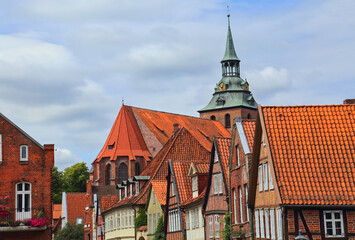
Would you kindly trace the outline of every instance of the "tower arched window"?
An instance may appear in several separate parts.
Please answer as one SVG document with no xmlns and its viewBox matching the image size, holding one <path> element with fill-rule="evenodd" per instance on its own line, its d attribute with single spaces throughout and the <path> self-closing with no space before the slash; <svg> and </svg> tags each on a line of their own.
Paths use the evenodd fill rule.
<svg viewBox="0 0 355 240">
<path fill-rule="evenodd" d="M 128 179 L 128 169 L 126 164 L 125 163 L 121 163 L 119 166 L 119 183 L 121 183 L 123 181 Z"/>
<path fill-rule="evenodd" d="M 230 118 L 230 114 L 226 114 L 225 117 L 225 128 L 230 128 L 231 126 Z"/>
<path fill-rule="evenodd" d="M 27 182 L 21 182 L 16 184 L 16 220 L 20 220 L 27 219 L 31 218 L 31 183 Z"/>
<path fill-rule="evenodd" d="M 247 116 L 247 119 L 251 119 L 251 115 L 249 113 Z"/>
<path fill-rule="evenodd" d="M 212 120 L 216 120 L 216 118 L 213 114 L 210 118 Z"/>
<path fill-rule="evenodd" d="M 111 175 L 111 164 L 107 164 L 106 169 L 106 180 L 105 184 L 108 185 L 110 185 Z"/>
<path fill-rule="evenodd" d="M 139 163 L 135 163 L 135 176 L 141 175 L 140 174 L 140 167 Z"/>
</svg>

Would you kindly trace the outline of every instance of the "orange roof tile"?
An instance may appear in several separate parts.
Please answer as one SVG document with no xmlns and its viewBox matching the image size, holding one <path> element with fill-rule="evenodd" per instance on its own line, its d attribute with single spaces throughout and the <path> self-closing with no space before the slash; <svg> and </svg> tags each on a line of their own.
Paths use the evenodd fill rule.
<svg viewBox="0 0 355 240">
<path fill-rule="evenodd" d="M 99 161 L 105 157 L 116 160 L 118 156 L 127 156 L 131 159 L 135 159 L 137 155 L 138 156 L 143 156 L 147 160 L 149 160 L 150 154 L 145 144 L 143 137 L 130 107 L 123 105 L 120 110 L 107 139 L 102 149 L 95 160 L 95 161 Z"/>
<path fill-rule="evenodd" d="M 196 169 L 197 173 L 202 174 L 208 174 L 209 170 L 209 163 L 198 163 L 194 164 L 194 165 Z"/>
<path fill-rule="evenodd" d="M 355 205 L 355 184 L 354 180 L 355 166 L 355 105 L 328 105 L 326 106 L 296 106 L 274 107 L 262 107 L 262 111 L 263 115 L 268 139 L 270 146 L 276 176 L 283 204 L 341 205 Z"/>
<path fill-rule="evenodd" d="M 198 201 L 204 198 L 205 198 L 206 190 L 206 186 L 203 190 L 197 197 L 194 198 L 190 197 L 192 198 L 186 200 L 183 204 L 185 206 Z"/>
<path fill-rule="evenodd" d="M 140 125 L 143 125 L 149 129 L 150 131 L 161 144 L 165 144 L 174 133 L 174 125 L 175 123 L 179 124 L 179 127 L 183 127 L 187 129 L 202 145 L 205 149 L 210 150 L 211 148 L 211 141 L 213 135 L 223 137 L 230 137 L 230 133 L 219 122 L 206 119 L 176 114 L 157 111 L 146 109 L 139 108 L 135 107 L 131 107 L 135 115 L 135 117 L 139 119 L 138 123 L 141 129 L 144 128 Z M 147 132 L 142 131 L 144 139 Z"/>
<path fill-rule="evenodd" d="M 110 208 L 111 206 L 119 200 L 119 196 L 117 195 L 104 195 L 99 197 L 100 201 L 100 205 L 101 209 L 103 212 Z"/>
<path fill-rule="evenodd" d="M 243 119 L 242 122 L 244 131 L 248 142 L 249 148 L 252 153 L 253 150 L 254 139 L 255 131 L 255 124 L 256 120 L 252 119 Z"/>
<path fill-rule="evenodd" d="M 53 219 L 59 219 L 61 216 L 61 212 L 62 204 L 53 204 Z"/>
<path fill-rule="evenodd" d="M 161 205 L 165 205 L 166 203 L 166 197 L 167 185 L 167 181 L 153 180 L 152 179 L 151 183 L 158 201 Z"/>
<path fill-rule="evenodd" d="M 181 127 L 164 146 L 161 150 L 153 159 L 149 164 L 149 167 L 145 168 L 141 174 L 143 176 L 150 176 L 149 182 L 142 188 L 140 192 L 137 196 L 119 201 L 111 207 L 117 207 L 132 204 L 146 204 L 147 200 L 147 195 L 150 183 L 153 181 L 166 181 L 166 177 L 168 172 L 168 160 L 171 159 L 173 163 L 178 162 L 186 163 L 189 167 L 191 162 L 201 163 L 205 163 L 209 162 L 210 152 L 206 150 L 196 138 L 186 129 L 183 127 Z M 155 194 L 162 196 L 160 192 Z M 187 172 L 185 177 L 186 179 Z"/>
<path fill-rule="evenodd" d="M 142 226 L 138 228 L 138 231 L 147 231 L 148 227 L 146 226 Z"/>
<path fill-rule="evenodd" d="M 224 138 L 216 137 L 217 148 L 218 150 L 219 155 L 219 159 L 221 163 L 222 166 L 225 179 L 227 179 L 228 167 L 229 158 L 230 150 L 231 139 L 229 138 Z"/>
<path fill-rule="evenodd" d="M 67 200 L 66 198 L 67 204 L 67 212 L 68 222 L 72 222 L 75 223 L 77 218 L 83 218 L 84 220 L 85 210 L 86 206 L 88 205 L 87 202 L 88 201 L 87 197 L 88 197 L 86 193 L 66 193 Z"/>
</svg>

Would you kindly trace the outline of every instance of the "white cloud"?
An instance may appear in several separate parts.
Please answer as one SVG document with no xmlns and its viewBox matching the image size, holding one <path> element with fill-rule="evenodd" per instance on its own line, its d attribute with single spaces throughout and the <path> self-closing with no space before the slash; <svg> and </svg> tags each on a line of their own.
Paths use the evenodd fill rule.
<svg viewBox="0 0 355 240">
<path fill-rule="evenodd" d="M 70 150 L 66 149 L 56 148 L 55 151 L 55 166 L 57 166 L 59 170 L 63 170 L 67 167 L 69 167 L 76 163 L 83 162 L 83 160 L 72 153 Z"/>
</svg>

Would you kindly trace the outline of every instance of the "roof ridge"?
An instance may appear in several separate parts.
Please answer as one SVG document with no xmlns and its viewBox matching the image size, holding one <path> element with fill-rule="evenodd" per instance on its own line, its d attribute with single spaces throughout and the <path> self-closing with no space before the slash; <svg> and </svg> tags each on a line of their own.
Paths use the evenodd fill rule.
<svg viewBox="0 0 355 240">
<path fill-rule="evenodd" d="M 260 107 L 264 108 L 292 108 L 309 107 L 338 107 L 345 106 L 343 107 L 354 106 L 355 108 L 355 105 L 353 104 L 326 104 L 322 105 L 283 105 L 277 106 L 278 105 L 262 106 Z"/>
</svg>

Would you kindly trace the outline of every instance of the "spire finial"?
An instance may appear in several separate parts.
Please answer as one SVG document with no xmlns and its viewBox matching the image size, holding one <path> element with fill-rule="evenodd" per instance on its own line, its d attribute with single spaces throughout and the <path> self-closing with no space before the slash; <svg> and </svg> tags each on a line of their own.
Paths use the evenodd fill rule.
<svg viewBox="0 0 355 240">
<path fill-rule="evenodd" d="M 122 107 L 124 104 L 124 97 L 122 97 Z"/>
</svg>

